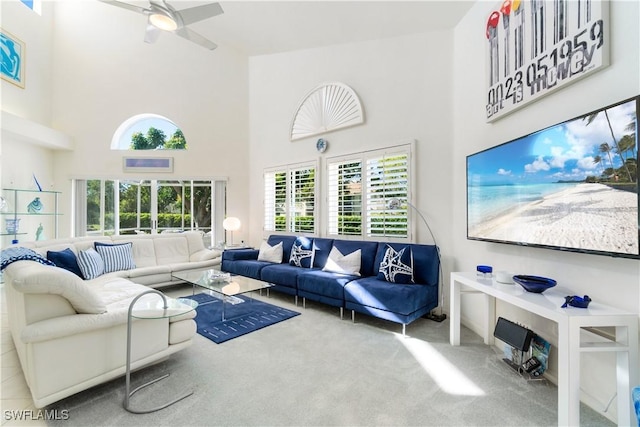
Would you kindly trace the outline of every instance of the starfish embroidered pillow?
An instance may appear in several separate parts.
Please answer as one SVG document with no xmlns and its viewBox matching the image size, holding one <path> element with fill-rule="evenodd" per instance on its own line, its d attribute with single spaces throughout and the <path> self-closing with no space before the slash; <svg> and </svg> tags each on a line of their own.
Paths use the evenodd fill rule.
<svg viewBox="0 0 640 427">
<path fill-rule="evenodd" d="M 313 242 L 311 239 L 303 237 L 298 237 L 293 244 L 289 261 L 289 264 L 295 266 L 303 268 L 310 268 L 313 264 Z"/>
<path fill-rule="evenodd" d="M 391 283 L 406 284 L 414 283 L 413 270 L 413 257 L 411 248 L 406 246 L 399 250 L 394 249 L 392 246 L 388 245 L 381 262 L 377 278 Z"/>
</svg>

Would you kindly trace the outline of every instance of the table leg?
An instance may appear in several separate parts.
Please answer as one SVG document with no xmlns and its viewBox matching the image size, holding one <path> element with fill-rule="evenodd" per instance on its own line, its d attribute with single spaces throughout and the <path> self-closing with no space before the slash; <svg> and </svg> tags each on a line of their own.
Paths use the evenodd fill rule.
<svg viewBox="0 0 640 427">
<path fill-rule="evenodd" d="M 169 402 L 157 407 L 145 410 L 139 410 L 131 408 L 130 403 L 131 396 L 140 390 L 169 376 L 169 374 L 166 374 L 142 385 L 131 391 L 130 390 L 131 358 L 132 315 L 133 307 L 139 298 L 149 293 L 155 293 L 163 297 L 165 310 L 167 307 L 167 303 L 166 296 L 159 291 L 152 289 L 138 295 L 131 303 L 129 307 L 127 323 L 127 342 L 126 363 L 125 386 L 126 384 L 125 396 L 123 404 L 124 409 L 131 413 L 142 414 L 154 412 L 165 408 L 193 394 L 193 391 L 187 393 Z"/>
<path fill-rule="evenodd" d="M 577 426 L 580 422 L 580 364 L 581 360 L 580 347 L 580 327 L 577 325 L 571 325 L 569 320 L 558 323 L 558 385 L 558 425 L 563 426 Z M 575 355 L 574 359 L 569 358 L 571 354 Z"/>
<path fill-rule="evenodd" d="M 484 325 L 484 337 L 483 337 L 485 345 L 494 345 L 494 340 L 493 333 L 495 321 L 495 298 L 487 294 L 484 294 L 485 300 Z"/>
<path fill-rule="evenodd" d="M 450 286 L 450 344 L 454 346 L 460 346 L 460 325 L 461 299 L 460 290 L 461 284 L 451 277 Z"/>
<path fill-rule="evenodd" d="M 617 352 L 616 361 L 617 393 L 618 425 L 632 425 L 632 421 L 635 417 L 635 410 L 631 399 L 631 388 L 637 384 L 638 366 L 637 352 L 634 356 L 633 348 L 637 349 L 638 334 L 637 323 L 626 326 L 620 326 L 616 327 L 616 342 L 628 346 L 629 351 L 625 352 L 621 351 Z"/>
</svg>

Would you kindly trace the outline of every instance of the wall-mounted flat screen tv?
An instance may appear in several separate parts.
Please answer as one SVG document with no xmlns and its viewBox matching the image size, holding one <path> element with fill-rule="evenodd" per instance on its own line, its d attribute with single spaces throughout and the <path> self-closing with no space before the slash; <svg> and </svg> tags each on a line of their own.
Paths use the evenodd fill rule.
<svg viewBox="0 0 640 427">
<path fill-rule="evenodd" d="M 638 184 L 638 117 L 640 113 L 640 95 L 471 155 L 467 156 L 467 239 L 549 248 L 629 258 L 640 259 L 640 230 Z"/>
</svg>

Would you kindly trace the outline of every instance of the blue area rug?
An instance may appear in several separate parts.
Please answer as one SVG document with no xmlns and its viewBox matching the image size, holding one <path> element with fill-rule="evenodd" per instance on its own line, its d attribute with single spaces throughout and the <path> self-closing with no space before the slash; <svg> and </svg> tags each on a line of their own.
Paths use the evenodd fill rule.
<svg viewBox="0 0 640 427">
<path fill-rule="evenodd" d="M 225 303 L 225 321 L 222 321 L 222 309 L 223 303 L 221 299 L 205 294 L 198 294 L 192 296 L 182 297 L 197 301 L 199 305 L 196 310 L 197 333 L 219 344 L 246 334 L 263 328 L 299 315 L 301 313 L 279 307 L 257 300 L 242 296 L 232 297 L 235 303 Z"/>
</svg>

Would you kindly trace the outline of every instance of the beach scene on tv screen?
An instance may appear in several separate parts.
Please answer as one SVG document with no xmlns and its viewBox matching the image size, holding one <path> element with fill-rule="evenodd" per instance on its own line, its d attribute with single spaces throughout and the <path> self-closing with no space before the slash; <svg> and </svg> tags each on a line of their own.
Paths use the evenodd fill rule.
<svg viewBox="0 0 640 427">
<path fill-rule="evenodd" d="M 468 238 L 526 244 L 635 256 L 640 255 L 637 180 L 637 126 L 636 99 L 585 115 L 467 157 Z"/>
</svg>

